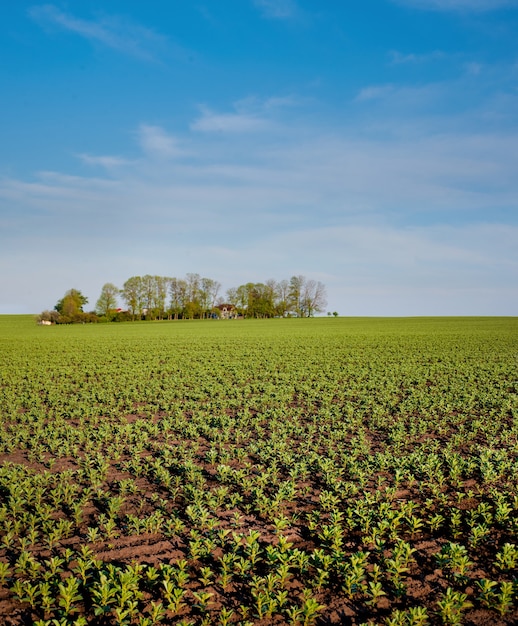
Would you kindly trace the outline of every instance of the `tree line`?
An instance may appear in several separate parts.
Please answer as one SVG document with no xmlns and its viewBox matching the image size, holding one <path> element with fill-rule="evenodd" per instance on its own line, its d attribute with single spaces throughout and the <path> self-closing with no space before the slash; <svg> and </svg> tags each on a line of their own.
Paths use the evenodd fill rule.
<svg viewBox="0 0 518 626">
<path fill-rule="evenodd" d="M 120 288 L 112 283 L 104 283 L 94 311 L 88 312 L 84 310 L 88 300 L 78 289 L 70 289 L 57 303 L 52 311 L 43 311 L 38 318 L 40 322 L 68 323 L 175 319 L 204 319 L 221 317 L 223 309 L 232 317 L 252 318 L 293 317 L 311 317 L 316 313 L 324 311 L 327 304 L 325 286 L 320 282 L 301 275 L 278 281 L 273 279 L 257 283 L 250 282 L 227 290 L 224 297 L 221 292 L 221 284 L 214 279 L 203 277 L 195 273 L 189 273 L 183 278 L 147 275 L 130 277 Z M 119 306 L 120 300 L 124 303 L 124 307 Z"/>
</svg>

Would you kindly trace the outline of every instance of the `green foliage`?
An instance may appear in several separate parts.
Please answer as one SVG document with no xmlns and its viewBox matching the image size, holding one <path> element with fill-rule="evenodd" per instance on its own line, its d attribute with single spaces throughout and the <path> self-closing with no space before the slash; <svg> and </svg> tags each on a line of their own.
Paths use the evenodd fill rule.
<svg viewBox="0 0 518 626">
<path fill-rule="evenodd" d="M 362 320 L 330 317 L 314 319 L 249 320 L 233 324 L 195 322 L 63 327 L 43 331 L 29 318 L 0 318 L 1 359 L 0 378 L 0 578 L 4 602 L 20 601 L 25 622 L 55 626 L 92 623 L 152 626 L 159 624 L 312 624 L 328 620 L 336 606 L 346 606 L 354 622 L 413 625 L 469 623 L 482 608 L 493 622 L 516 623 L 518 613 L 516 584 L 518 511 L 518 398 L 516 391 L 517 320 L 481 319 Z M 415 587 L 432 578 L 435 582 L 416 605 Z"/>
<path fill-rule="evenodd" d="M 96 311 L 99 315 L 104 317 L 109 320 L 113 318 L 116 312 L 117 306 L 117 300 L 119 293 L 119 289 L 112 283 L 105 283 L 102 288 L 101 293 L 96 303 Z"/>
<path fill-rule="evenodd" d="M 83 307 L 88 303 L 88 299 L 77 289 L 69 289 L 66 293 L 63 298 L 59 300 L 55 306 L 55 310 L 62 316 L 73 320 L 78 314 L 83 312 Z"/>
</svg>

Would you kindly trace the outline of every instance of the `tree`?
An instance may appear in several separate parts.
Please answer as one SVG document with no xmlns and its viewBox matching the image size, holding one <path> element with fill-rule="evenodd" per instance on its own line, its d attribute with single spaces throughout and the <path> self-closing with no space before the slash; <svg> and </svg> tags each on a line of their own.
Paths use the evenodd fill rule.
<svg viewBox="0 0 518 626">
<path fill-rule="evenodd" d="M 199 292 L 202 311 L 202 317 L 210 316 L 215 306 L 218 293 L 221 286 L 219 282 L 209 278 L 202 278 Z"/>
<path fill-rule="evenodd" d="M 79 290 L 73 289 L 69 289 L 62 299 L 58 301 L 54 308 L 62 316 L 69 319 L 71 321 L 81 313 L 83 313 L 83 308 L 88 302 L 88 298 L 83 295 Z"/>
<path fill-rule="evenodd" d="M 98 314 L 110 319 L 114 311 L 117 307 L 117 297 L 121 291 L 112 283 L 107 283 L 103 285 L 98 301 L 97 299 L 96 310 Z"/>
<path fill-rule="evenodd" d="M 156 287 L 155 277 L 148 274 L 143 276 L 141 280 L 142 300 L 142 304 L 144 311 L 146 319 L 148 318 L 153 319 L 154 315 L 154 311 L 153 311 L 155 299 Z"/>
<path fill-rule="evenodd" d="M 155 276 L 155 289 L 153 301 L 153 308 L 155 316 L 161 319 L 166 315 L 166 300 L 168 287 L 171 279 L 168 277 L 159 276 Z"/>
<path fill-rule="evenodd" d="M 308 317 L 312 317 L 314 313 L 323 311 L 327 305 L 326 292 L 325 286 L 320 281 L 316 281 L 312 279 L 308 279 L 303 282 L 300 300 L 300 307 L 303 314 Z"/>
<path fill-rule="evenodd" d="M 226 295 L 227 301 L 235 307 L 239 306 L 240 299 L 239 297 L 237 288 L 232 287 L 227 290 Z"/>
<path fill-rule="evenodd" d="M 169 290 L 171 299 L 170 302 L 170 311 L 176 321 L 182 314 L 184 310 L 187 297 L 187 284 L 185 280 L 179 279 L 172 277 L 169 282 Z"/>
<path fill-rule="evenodd" d="M 185 278 L 186 288 L 186 300 L 184 304 L 184 312 L 187 318 L 192 319 L 197 317 L 201 317 L 202 312 L 201 299 L 201 276 L 197 273 L 188 273 Z"/>
<path fill-rule="evenodd" d="M 302 294 L 304 286 L 306 280 L 304 276 L 300 275 L 298 276 L 292 276 L 289 283 L 289 290 L 288 294 L 289 300 L 289 305 L 291 310 L 296 312 L 299 317 L 303 317 Z"/>
<path fill-rule="evenodd" d="M 142 279 L 139 275 L 128 279 L 124 284 L 120 293 L 131 312 L 133 321 L 137 313 L 140 316 L 142 312 L 144 296 L 143 291 Z"/>
<path fill-rule="evenodd" d="M 104 284 L 96 304 L 97 315 L 116 321 L 142 319 L 186 318 L 190 319 L 210 317 L 215 314 L 216 302 L 232 304 L 239 315 L 251 318 L 267 318 L 295 314 L 301 317 L 309 317 L 324 310 L 326 303 L 326 289 L 321 282 L 299 275 L 277 282 L 273 279 L 256 283 L 250 282 L 227 290 L 227 299 L 225 303 L 220 296 L 221 285 L 218 281 L 190 272 L 182 279 L 151 275 L 135 276 L 128 279 L 120 290 L 112 283 Z M 99 321 L 95 313 L 85 313 L 83 309 L 88 300 L 78 289 L 71 289 L 57 302 L 52 320 L 56 323 L 89 322 Z M 123 299 L 128 310 L 115 314 L 119 296 Z M 49 312 L 43 312 L 39 318 L 46 321 L 52 321 Z"/>
<path fill-rule="evenodd" d="M 277 283 L 276 292 L 276 307 L 278 315 L 284 317 L 288 311 L 289 303 L 289 295 L 290 287 L 289 282 L 285 279 L 284 279 Z"/>
<path fill-rule="evenodd" d="M 308 279 L 304 276 L 300 275 L 291 277 L 289 284 L 288 293 L 289 305 L 291 309 L 296 312 L 299 317 L 312 317 L 316 312 L 320 312 L 324 310 L 327 304 L 326 289 L 322 282 L 312 279 Z"/>
<path fill-rule="evenodd" d="M 239 313 L 249 318 L 266 318 L 273 317 L 276 312 L 275 304 L 276 290 L 276 282 L 270 279 L 267 283 L 247 283 L 235 289 L 228 289 L 227 296 L 229 302 L 238 308 Z"/>
<path fill-rule="evenodd" d="M 268 317 L 274 317 L 278 312 L 276 307 L 277 301 L 277 294 L 278 294 L 276 281 L 273 279 L 268 279 L 264 285 L 263 296 L 265 302 L 264 311 Z"/>
<path fill-rule="evenodd" d="M 145 313 L 146 319 L 162 319 L 166 313 L 166 300 L 169 283 L 172 279 L 167 277 L 146 274 L 142 277 L 134 277 L 130 285 L 127 286 L 126 291 L 129 298 L 135 305 L 134 309 L 140 313 Z"/>
</svg>

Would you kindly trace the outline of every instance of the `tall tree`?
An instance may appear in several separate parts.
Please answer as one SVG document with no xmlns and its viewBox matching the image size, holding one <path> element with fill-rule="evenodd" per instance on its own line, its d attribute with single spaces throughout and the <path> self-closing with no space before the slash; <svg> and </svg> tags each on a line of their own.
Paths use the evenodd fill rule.
<svg viewBox="0 0 518 626">
<path fill-rule="evenodd" d="M 265 301 L 265 311 L 268 317 L 273 317 L 277 312 L 276 306 L 277 292 L 277 282 L 273 279 L 268 279 L 264 286 L 263 296 Z"/>
<path fill-rule="evenodd" d="M 144 297 L 142 281 L 142 277 L 136 276 L 128 279 L 124 284 L 120 293 L 126 304 L 131 312 L 133 321 L 138 313 L 140 317 L 142 313 Z"/>
<path fill-rule="evenodd" d="M 195 273 L 187 273 L 185 280 L 187 288 L 187 300 L 185 303 L 184 308 L 186 316 L 190 319 L 201 316 L 202 310 L 200 299 L 201 299 L 201 278 L 199 274 Z"/>
<path fill-rule="evenodd" d="M 117 307 L 117 297 L 120 291 L 113 283 L 107 283 L 103 285 L 98 301 L 96 304 L 96 313 L 105 317 L 110 318 Z"/>
<path fill-rule="evenodd" d="M 169 282 L 170 304 L 170 310 L 173 317 L 177 319 L 183 315 L 187 299 L 187 284 L 185 280 L 176 278 L 171 278 Z"/>
<path fill-rule="evenodd" d="M 216 303 L 217 296 L 222 285 L 218 281 L 208 278 L 202 278 L 200 288 L 200 300 L 203 316 L 210 315 Z"/>
<path fill-rule="evenodd" d="M 315 313 L 325 310 L 327 304 L 326 291 L 325 286 L 319 281 L 309 279 L 304 281 L 301 296 L 301 309 L 304 315 L 311 318 Z"/>
<path fill-rule="evenodd" d="M 276 309 L 279 316 L 284 316 L 288 310 L 289 306 L 289 283 L 285 278 L 277 283 L 276 294 Z"/>
<path fill-rule="evenodd" d="M 171 279 L 167 277 L 159 276 L 155 276 L 155 288 L 153 302 L 153 309 L 155 313 L 155 316 L 161 319 L 166 316 L 166 301 L 168 286 Z"/>
<path fill-rule="evenodd" d="M 241 285 L 235 289 L 235 293 L 236 305 L 241 315 L 249 316 L 250 304 L 250 291 L 253 286 L 253 283 L 248 283 L 245 285 Z"/>
<path fill-rule="evenodd" d="M 61 300 L 59 300 L 55 306 L 55 310 L 59 312 L 63 316 L 72 320 L 74 317 L 83 312 L 83 308 L 88 302 L 88 298 L 83 295 L 79 290 L 73 289 L 69 289 Z"/>
<path fill-rule="evenodd" d="M 299 317 L 303 316 L 302 300 L 302 296 L 304 285 L 306 280 L 304 276 L 299 275 L 297 276 L 292 276 L 289 283 L 289 305 L 291 310 L 295 312 Z"/>
<path fill-rule="evenodd" d="M 142 307 L 145 311 L 146 318 L 150 318 L 153 319 L 154 315 L 153 308 L 155 292 L 155 277 L 147 274 L 143 276 L 141 280 L 142 298 Z"/>
<path fill-rule="evenodd" d="M 230 288 L 226 291 L 226 296 L 228 303 L 229 303 L 236 307 L 239 305 L 240 300 L 237 292 L 237 288 L 234 287 Z"/>
<path fill-rule="evenodd" d="M 238 307 L 239 312 L 249 318 L 262 318 L 273 317 L 275 313 L 275 281 L 270 280 L 266 284 L 262 283 L 247 283 L 235 289 L 231 289 L 227 291 L 228 301 Z"/>
</svg>

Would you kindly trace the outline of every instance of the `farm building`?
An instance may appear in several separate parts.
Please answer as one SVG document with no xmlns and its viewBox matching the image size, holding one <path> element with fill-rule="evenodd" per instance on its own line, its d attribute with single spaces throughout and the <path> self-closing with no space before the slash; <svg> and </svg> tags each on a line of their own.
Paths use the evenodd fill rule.
<svg viewBox="0 0 518 626">
<path fill-rule="evenodd" d="M 221 319 L 233 319 L 237 317 L 237 309 L 233 304 L 223 303 L 215 306 L 215 308 L 219 310 L 219 312 Z"/>
</svg>

